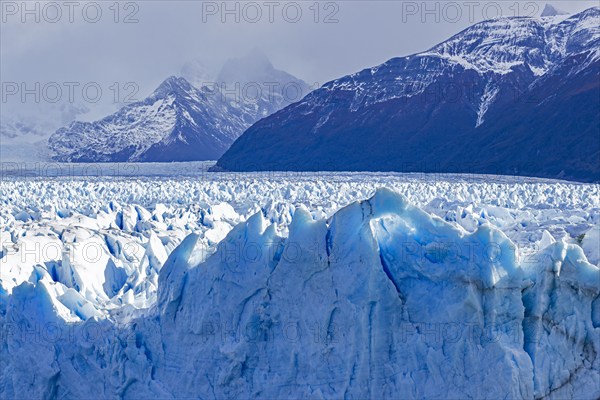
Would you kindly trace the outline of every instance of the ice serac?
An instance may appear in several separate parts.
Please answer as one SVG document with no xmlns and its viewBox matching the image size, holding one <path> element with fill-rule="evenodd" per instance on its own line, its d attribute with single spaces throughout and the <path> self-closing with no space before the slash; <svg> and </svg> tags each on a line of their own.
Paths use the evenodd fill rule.
<svg viewBox="0 0 600 400">
<path fill-rule="evenodd" d="M 526 267 L 525 270 L 532 283 L 523 291 L 523 299 L 526 310 L 526 317 L 523 323 L 525 338 L 525 349 L 531 357 L 535 369 L 534 389 L 536 398 L 578 398 L 597 397 L 600 385 L 598 372 L 600 368 L 600 328 L 597 310 L 593 308 L 598 301 L 600 293 L 600 279 L 598 268 L 588 263 L 580 247 L 563 243 L 555 243 L 546 248 L 539 256 L 543 262 Z"/>
<path fill-rule="evenodd" d="M 28 393 L 31 397 L 77 395 L 92 390 L 105 397 L 142 398 L 160 397 L 201 398 L 472 398 L 597 398 L 600 394 L 600 324 L 596 305 L 600 291 L 600 268 L 588 263 L 580 246 L 552 241 L 539 253 L 523 260 L 513 242 L 492 225 L 482 224 L 471 233 L 411 205 L 403 195 L 381 188 L 370 199 L 349 204 L 327 219 L 314 219 L 305 207 L 296 207 L 287 237 L 282 237 L 260 211 L 232 229 L 207 259 L 203 253 L 199 234 L 191 234 L 171 253 L 159 272 L 157 304 L 126 323 L 90 317 L 86 322 L 71 318 L 52 298 L 49 277 L 40 272 L 13 289 L 12 295 L 0 297 L 6 303 L 0 321 L 15 328 L 11 335 L 3 335 L 0 345 L 0 397 L 16 397 L 16 393 Z M 23 342 L 17 321 L 27 321 L 26 332 L 36 323 L 50 321 L 60 327 L 71 326 L 74 334 L 52 341 Z M 93 326 L 105 334 L 87 341 L 82 335 Z M 45 362 L 22 364 L 36 351 Z M 151 238 L 145 251 L 156 247 Z"/>
<path fill-rule="evenodd" d="M 594 7 L 572 16 L 516 17 L 498 18 L 478 23 L 424 52 L 394 59 L 327 83 L 298 102 L 256 123 L 244 132 L 218 161 L 215 169 L 235 171 L 270 170 L 300 170 L 433 172 L 501 174 L 598 181 L 600 176 L 600 136 L 597 129 L 600 124 L 600 8 Z"/>
</svg>

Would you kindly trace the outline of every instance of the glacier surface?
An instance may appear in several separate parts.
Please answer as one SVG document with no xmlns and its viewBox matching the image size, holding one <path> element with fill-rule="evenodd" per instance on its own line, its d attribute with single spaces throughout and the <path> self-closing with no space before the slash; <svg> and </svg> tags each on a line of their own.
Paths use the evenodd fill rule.
<svg viewBox="0 0 600 400">
<path fill-rule="evenodd" d="M 249 173 L 190 176 L 105 177 L 3 178 L 0 199 L 1 244 L 0 268 L 0 398 L 88 398 L 91 393 L 100 398 L 511 398 L 597 398 L 600 394 L 600 349 L 599 186 L 535 179 L 452 175 Z M 196 164 L 163 166 L 173 175 L 190 173 Z"/>
</svg>

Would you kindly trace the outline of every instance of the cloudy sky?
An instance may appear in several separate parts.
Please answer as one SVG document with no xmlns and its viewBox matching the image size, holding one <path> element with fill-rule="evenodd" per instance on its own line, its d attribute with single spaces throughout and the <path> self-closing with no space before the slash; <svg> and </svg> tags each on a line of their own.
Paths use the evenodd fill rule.
<svg viewBox="0 0 600 400">
<path fill-rule="evenodd" d="M 120 2 L 108 1 L 86 2 L 26 2 L 1 0 L 0 71 L 3 86 L 2 117 L 5 121 L 22 116 L 46 113 L 58 124 L 73 118 L 86 120 L 98 118 L 118 107 L 118 101 L 134 89 L 126 83 L 134 82 L 137 99 L 145 98 L 166 76 L 179 74 L 184 64 L 198 60 L 205 64 L 208 73 L 215 73 L 226 59 L 243 55 L 254 48 L 262 50 L 276 66 L 312 84 L 324 82 L 383 62 L 392 57 L 423 51 L 476 22 L 499 15 L 539 15 L 546 2 L 520 1 L 320 1 L 281 2 L 277 1 L 240 2 L 174 1 L 155 0 Z M 14 90 L 14 83 L 32 86 L 38 81 L 42 86 L 53 81 L 64 88 L 60 100 L 51 104 L 40 104 L 30 95 L 24 103 L 17 95 L 7 95 L 6 91 Z M 597 1 L 556 1 L 551 4 L 559 9 L 572 13 L 597 5 Z M 83 96 L 81 88 L 92 81 L 104 90 L 100 101 L 93 102 Z M 72 102 L 67 97 L 72 86 L 74 98 Z M 54 98 L 53 88 L 49 87 L 47 95 Z"/>
</svg>

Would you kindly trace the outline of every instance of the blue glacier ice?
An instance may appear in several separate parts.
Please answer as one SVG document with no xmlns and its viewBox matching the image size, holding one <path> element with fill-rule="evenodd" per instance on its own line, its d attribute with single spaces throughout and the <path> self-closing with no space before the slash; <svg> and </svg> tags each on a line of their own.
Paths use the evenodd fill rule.
<svg viewBox="0 0 600 400">
<path fill-rule="evenodd" d="M 94 315 L 87 306 L 101 289 L 84 280 L 88 298 L 56 281 L 43 270 L 35 269 L 34 276 L 0 296 L 0 319 L 3 328 L 0 344 L 0 398 L 47 397 L 150 398 L 475 398 L 479 399 L 596 398 L 600 395 L 600 268 L 589 263 L 581 247 L 561 241 L 543 240 L 544 248 L 525 258 L 506 235 L 488 223 L 469 231 L 414 206 L 401 194 L 381 188 L 370 199 L 351 203 L 327 219 L 314 218 L 305 206 L 296 207 L 286 237 L 260 211 L 235 226 L 209 256 L 199 234 L 191 234 L 172 251 L 158 272 L 156 303 L 120 318 Z M 150 269 L 164 255 L 155 239 L 146 249 Z"/>
</svg>

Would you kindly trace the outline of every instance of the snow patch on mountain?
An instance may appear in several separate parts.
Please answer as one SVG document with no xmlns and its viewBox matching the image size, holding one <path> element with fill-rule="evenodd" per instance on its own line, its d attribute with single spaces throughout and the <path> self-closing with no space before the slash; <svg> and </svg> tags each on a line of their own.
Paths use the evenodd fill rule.
<svg viewBox="0 0 600 400">
<path fill-rule="evenodd" d="M 438 78 L 452 73 L 453 66 L 459 66 L 464 69 L 471 70 L 484 77 L 488 84 L 492 84 L 502 76 L 512 73 L 516 67 L 526 65 L 537 78 L 542 77 L 552 69 L 558 66 L 568 57 L 581 52 L 597 51 L 593 43 L 600 42 L 600 8 L 595 7 L 587 10 L 579 14 L 562 18 L 502 17 L 475 24 L 427 51 L 406 57 L 392 59 L 383 64 L 333 81 L 324 85 L 323 89 L 330 92 L 340 90 L 356 92 L 355 100 L 349 108 L 353 109 L 401 97 L 412 97 L 424 92 Z"/>
<path fill-rule="evenodd" d="M 477 115 L 477 120 L 476 127 L 480 126 L 484 121 L 484 116 L 488 109 L 491 103 L 493 102 L 499 91 L 499 88 L 495 87 L 488 83 L 485 88 L 484 93 L 481 99 L 481 101 Z"/>
<path fill-rule="evenodd" d="M 475 70 L 481 74 L 492 72 L 500 75 L 510 73 L 515 66 L 524 65 L 534 69 L 538 76 L 545 74 L 551 68 L 562 61 L 567 56 L 582 51 L 589 51 L 592 47 L 589 42 L 596 41 L 600 38 L 600 31 L 598 31 L 599 8 L 592 8 L 574 16 L 555 18 L 556 14 L 539 18 L 523 18 L 505 17 L 478 23 L 428 51 L 425 55 L 437 55 Z"/>
</svg>

